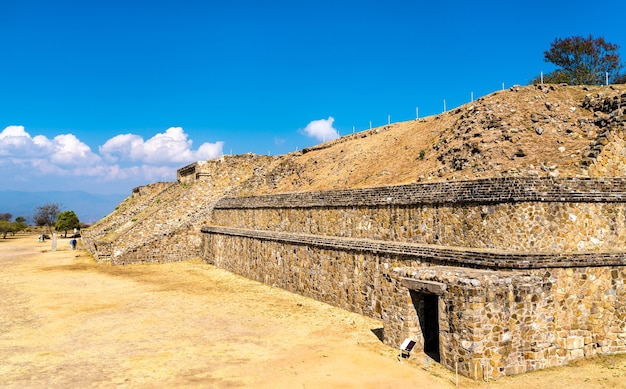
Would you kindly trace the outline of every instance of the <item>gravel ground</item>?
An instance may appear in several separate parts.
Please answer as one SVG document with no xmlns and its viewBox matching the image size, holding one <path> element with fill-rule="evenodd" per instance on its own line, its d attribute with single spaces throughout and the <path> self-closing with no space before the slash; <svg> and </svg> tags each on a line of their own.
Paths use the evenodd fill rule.
<svg viewBox="0 0 626 389">
<path fill-rule="evenodd" d="M 410 360 L 400 360 L 399 351 L 382 344 L 378 337 L 382 323 L 228 273 L 199 261 L 165 264 L 114 266 L 96 263 L 85 251 L 69 251 L 69 239 L 59 239 L 58 251 L 52 252 L 50 242 L 38 243 L 36 236 L 20 236 L 0 240 L 0 388 L 31 388 L 52 387 L 75 388 L 93 387 L 312 388 L 402 388 L 406 387 L 451 388 L 457 386 L 454 373 L 430 361 L 422 354 L 414 353 Z M 483 382 L 459 378 L 459 388 L 525 388 L 558 387 L 610 388 L 623 387 L 626 380 L 626 357 L 606 357 L 577 363 L 573 366 Z"/>
</svg>

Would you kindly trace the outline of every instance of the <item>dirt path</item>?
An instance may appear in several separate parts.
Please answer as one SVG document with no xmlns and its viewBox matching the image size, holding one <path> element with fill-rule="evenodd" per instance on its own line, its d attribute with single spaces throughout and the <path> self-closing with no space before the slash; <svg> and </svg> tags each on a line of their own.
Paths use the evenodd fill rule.
<svg viewBox="0 0 626 389">
<path fill-rule="evenodd" d="M 398 360 L 398 351 L 382 344 L 376 335 L 382 326 L 379 322 L 236 276 L 198 261 L 168 264 L 117 266 L 98 264 L 83 251 L 70 251 L 68 241 L 61 238 L 58 251 L 50 252 L 50 243 L 39 244 L 34 236 L 0 239 L 0 387 L 188 387 L 219 388 L 249 387 L 286 388 L 401 388 L 406 387 L 455 388 L 454 373 L 417 355 L 409 361 Z M 626 359 L 613 357 L 594 363 L 583 363 L 575 368 L 557 369 L 486 383 L 460 379 L 460 387 L 538 388 L 550 383 L 556 387 L 618 387 L 626 380 Z M 571 373 L 580 371 L 587 375 L 577 377 Z"/>
</svg>

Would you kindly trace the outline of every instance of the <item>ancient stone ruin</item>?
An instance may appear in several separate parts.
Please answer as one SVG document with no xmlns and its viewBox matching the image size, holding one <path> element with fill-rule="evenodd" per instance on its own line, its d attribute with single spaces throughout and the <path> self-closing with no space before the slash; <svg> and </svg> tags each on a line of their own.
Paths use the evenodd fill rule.
<svg viewBox="0 0 626 389">
<path fill-rule="evenodd" d="M 117 264 L 180 260 L 199 257 L 209 263 L 244 276 L 383 321 L 385 343 L 397 348 L 407 337 L 435 361 L 475 379 L 515 374 L 566 364 L 575 359 L 626 351 L 626 141 L 626 87 L 513 87 L 436 117 L 374 129 L 281 157 L 227 156 L 214 161 L 198 162 L 178 170 L 178 182 L 139 187 L 111 214 L 94 226 L 83 238 L 96 258 Z"/>
</svg>

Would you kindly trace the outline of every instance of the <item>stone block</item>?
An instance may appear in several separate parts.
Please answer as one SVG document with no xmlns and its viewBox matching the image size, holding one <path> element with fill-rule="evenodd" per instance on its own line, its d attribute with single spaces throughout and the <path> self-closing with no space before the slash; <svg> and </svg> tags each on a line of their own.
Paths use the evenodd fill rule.
<svg viewBox="0 0 626 389">
<path fill-rule="evenodd" d="M 584 337 L 580 336 L 570 336 L 565 339 L 565 347 L 567 350 L 582 349 L 584 346 Z"/>
<path fill-rule="evenodd" d="M 506 375 L 512 375 L 521 374 L 526 372 L 526 366 L 524 365 L 508 365 L 510 366 L 506 366 L 504 370 Z"/>
<path fill-rule="evenodd" d="M 597 354 L 597 349 L 595 345 L 596 344 L 587 344 L 589 345 L 585 345 L 583 349 L 584 353 L 584 357 L 586 358 L 594 356 Z"/>
<path fill-rule="evenodd" d="M 582 349 L 573 349 L 575 350 L 570 350 L 569 355 L 569 359 L 573 360 L 585 358 L 584 350 Z"/>
</svg>

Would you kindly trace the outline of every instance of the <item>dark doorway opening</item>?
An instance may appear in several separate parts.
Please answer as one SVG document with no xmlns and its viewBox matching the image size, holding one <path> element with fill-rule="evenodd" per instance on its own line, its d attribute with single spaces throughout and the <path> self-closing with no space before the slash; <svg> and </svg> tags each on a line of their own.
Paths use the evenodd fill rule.
<svg viewBox="0 0 626 389">
<path fill-rule="evenodd" d="M 416 310 L 424 342 L 424 353 L 437 362 L 440 362 L 439 339 L 439 307 L 438 296 L 434 294 L 418 292 L 411 290 L 411 296 L 413 304 Z"/>
</svg>

